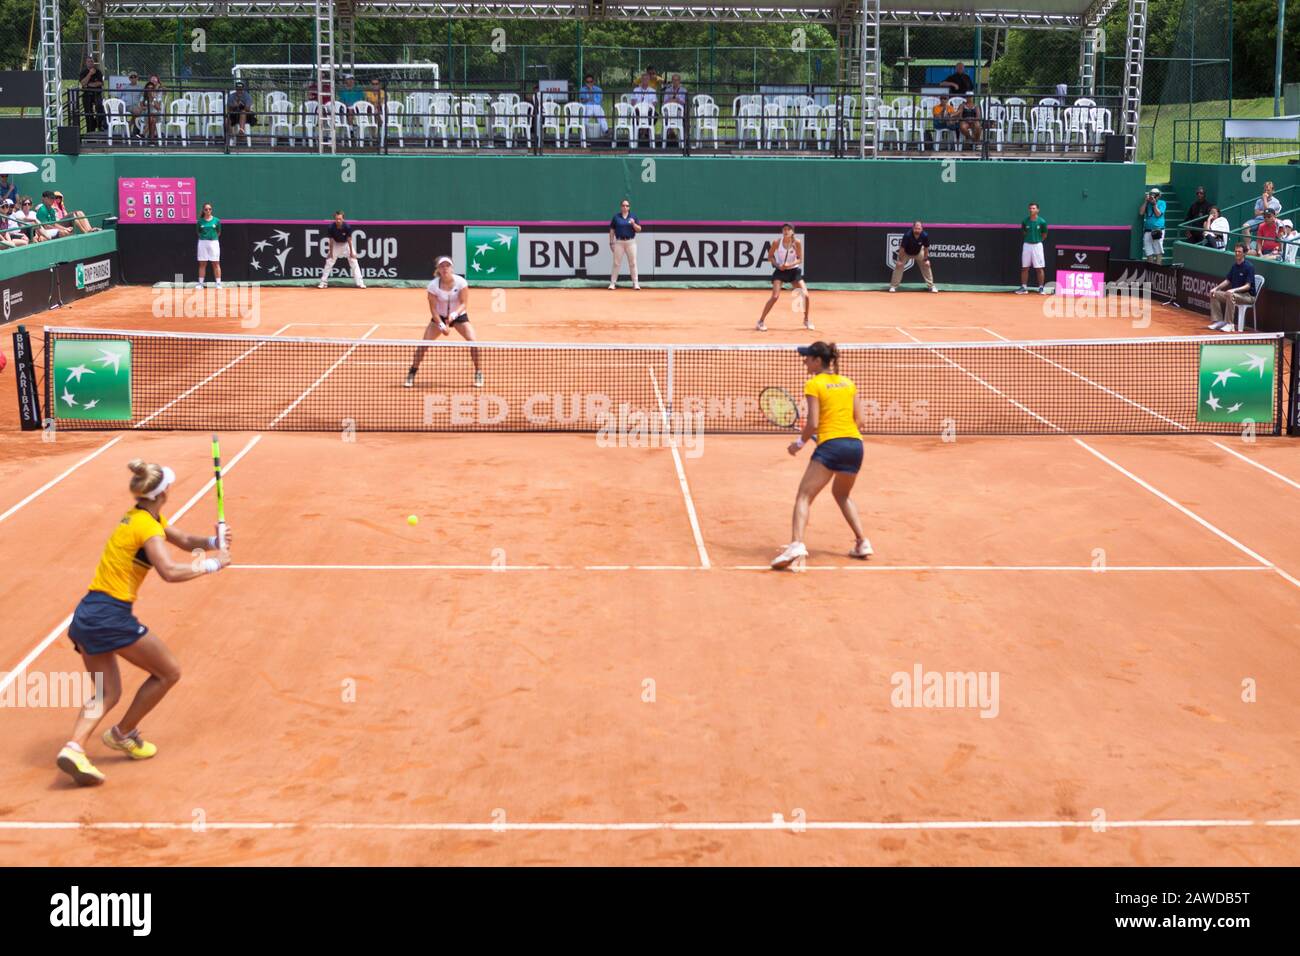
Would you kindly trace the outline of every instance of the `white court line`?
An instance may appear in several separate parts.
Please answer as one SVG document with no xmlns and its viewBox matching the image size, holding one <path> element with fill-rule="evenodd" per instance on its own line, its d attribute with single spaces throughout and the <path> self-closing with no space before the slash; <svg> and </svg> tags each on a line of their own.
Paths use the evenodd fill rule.
<svg viewBox="0 0 1300 956">
<path fill-rule="evenodd" d="M 1211 439 L 1210 442 L 1222 450 L 1263 471 L 1296 489 L 1300 489 L 1300 483 L 1228 447 L 1217 441 Z M 0 516 L 0 521 L 4 517 Z"/>
<path fill-rule="evenodd" d="M 1020 410 L 1058 432 L 1063 432 L 1063 429 L 1034 412 L 1026 406 L 1007 395 L 992 385 L 935 349 L 928 349 L 950 366 L 966 375 L 998 396 L 1004 399 Z M 898 331 L 916 343 L 924 345 L 923 341 L 901 327 L 896 327 Z"/>
<path fill-rule="evenodd" d="M 4 692 L 40 655 L 64 633 L 73 619 L 71 613 L 57 626 L 31 651 L 13 668 L 0 679 L 0 695 Z M 182 507 L 169 517 L 173 524 L 181 518 L 202 499 L 215 484 L 214 476 Z M 241 459 L 259 442 L 262 436 L 259 434 L 254 436 L 229 463 L 223 465 L 222 471 L 223 477 L 236 466 Z"/>
<path fill-rule="evenodd" d="M 132 426 L 137 429 L 141 428 L 151 421 L 201 388 L 221 375 L 266 344 L 265 340 L 257 343 L 223 367 L 187 390 Z M 292 326 L 286 325 L 271 335 L 277 336 Z"/>
<path fill-rule="evenodd" d="M 1273 571 L 1293 585 L 1300 588 L 1300 581 L 1293 576 L 1180 503 L 1078 438 L 1073 438 L 1075 442 L 1090 453 L 1211 532 L 1240 551 L 1267 568 Z"/>
<path fill-rule="evenodd" d="M 1111 396 L 1184 431 L 1189 431 L 1188 427 L 1158 412 L 1130 399 L 1123 395 L 1049 358 L 1022 345 L 1016 345 L 1019 349 L 1068 374 L 1073 376 Z M 983 331 L 994 337 L 1003 341 L 1012 341 L 989 328 L 982 328 Z"/>
<path fill-rule="evenodd" d="M 1192 829 L 1269 827 L 1300 828 L 1300 819 L 1195 819 L 1107 820 L 1103 825 L 1094 820 L 989 820 L 877 821 L 805 821 L 785 820 L 782 814 L 773 814 L 771 821 L 519 822 L 424 822 L 390 823 L 370 822 L 206 821 L 201 829 L 216 831 L 280 831 L 293 830 L 347 832 L 622 832 L 675 831 L 698 832 L 917 831 L 1044 830 L 1088 829 L 1100 832 L 1124 829 Z M 0 831 L 159 830 L 201 832 L 192 821 L 81 821 L 0 821 Z"/>
<path fill-rule="evenodd" d="M 1099 459 L 1161 499 L 1266 568 L 1273 571 L 1293 585 L 1300 588 L 1300 580 L 1291 575 L 1197 514 L 1136 475 L 1121 466 L 1077 437 L 1073 437 L 1073 441 Z M 1036 418 L 1048 424 L 1059 432 L 1063 430 L 1034 413 L 1030 412 Z M 969 372 L 954 362 L 954 366 L 969 375 Z"/>
<path fill-rule="evenodd" d="M 292 403 L 271 421 L 267 427 L 267 431 L 273 428 L 299 405 L 303 401 L 341 365 L 360 345 L 360 341 L 367 338 L 380 328 L 379 324 L 375 324 L 363 335 L 328 369 Z"/>
<path fill-rule="evenodd" d="M 74 464 L 62 473 L 35 491 L 0 515 L 0 523 L 48 490 L 66 478 L 83 465 L 92 460 L 122 440 L 124 436 L 120 435 L 112 439 L 90 454 Z"/>
<path fill-rule="evenodd" d="M 706 550 L 680 454 L 675 441 L 669 444 L 673 458 L 701 565 L 705 569 L 710 568 L 710 560 Z M 668 416 L 653 367 L 647 367 L 661 413 L 663 430 L 666 435 L 669 430 Z"/>
<path fill-rule="evenodd" d="M 701 566 L 697 565 L 513 565 L 464 564 L 232 564 L 230 570 L 274 571 L 470 571 L 489 572 L 548 571 L 698 571 L 702 570 L 753 571 L 771 572 L 770 565 Z M 807 571 L 910 572 L 997 572 L 1020 573 L 1054 572 L 1108 574 L 1115 573 L 1190 573 L 1257 572 L 1274 570 L 1266 564 L 1242 565 L 1187 565 L 1116 566 L 1070 565 L 891 565 L 865 563 L 845 565 L 816 565 L 806 567 Z"/>
</svg>

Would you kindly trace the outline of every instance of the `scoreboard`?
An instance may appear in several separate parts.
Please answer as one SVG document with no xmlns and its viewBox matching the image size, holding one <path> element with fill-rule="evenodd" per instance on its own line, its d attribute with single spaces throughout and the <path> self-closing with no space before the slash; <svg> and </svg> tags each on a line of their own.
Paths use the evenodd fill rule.
<svg viewBox="0 0 1300 956">
<path fill-rule="evenodd" d="M 1108 264 L 1109 247 L 1073 246 L 1056 246 L 1055 254 L 1056 260 L 1055 280 L 1057 295 L 1088 297 L 1105 297 L 1105 276 Z"/>
<path fill-rule="evenodd" d="M 123 224 L 165 224 L 194 223 L 198 217 L 195 199 L 195 179 L 152 179 L 120 178 L 118 182 L 119 198 L 119 221 Z"/>
</svg>

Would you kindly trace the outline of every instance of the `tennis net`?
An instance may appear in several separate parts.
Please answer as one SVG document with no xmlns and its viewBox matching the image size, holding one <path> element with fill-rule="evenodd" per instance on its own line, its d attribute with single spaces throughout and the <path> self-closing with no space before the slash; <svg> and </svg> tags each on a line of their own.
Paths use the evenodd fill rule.
<svg viewBox="0 0 1300 956">
<path fill-rule="evenodd" d="M 793 345 L 634 345 L 441 342 L 428 346 L 412 388 L 403 387 L 419 342 L 46 328 L 44 352 L 46 414 L 58 429 L 149 429 L 359 431 L 594 431 L 667 423 L 667 416 L 691 416 L 692 425 L 716 433 L 781 432 L 760 410 L 759 392 L 772 386 L 784 389 L 801 405 L 806 373 Z M 841 345 L 840 372 L 856 382 L 870 434 L 1117 434 L 1240 433 L 1248 420 L 1259 433 L 1278 433 L 1286 419 L 1283 335 L 1251 334 L 1134 339 Z M 475 386 L 475 359 L 482 371 L 482 385 Z"/>
</svg>

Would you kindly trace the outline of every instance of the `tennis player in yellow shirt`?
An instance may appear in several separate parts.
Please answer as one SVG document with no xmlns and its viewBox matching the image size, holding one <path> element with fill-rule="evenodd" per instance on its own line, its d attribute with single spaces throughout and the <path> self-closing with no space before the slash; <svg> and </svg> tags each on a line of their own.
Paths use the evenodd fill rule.
<svg viewBox="0 0 1300 956">
<path fill-rule="evenodd" d="M 142 739 L 138 724 L 180 679 L 180 666 L 167 646 L 133 615 L 133 606 L 140 587 L 152 567 L 164 581 L 175 583 L 217 572 L 231 563 L 228 550 L 198 561 L 174 563 L 166 544 L 191 552 L 217 550 L 217 539 L 186 534 L 171 526 L 162 512 L 175 477 L 173 469 L 135 459 L 128 464 L 132 474 L 130 489 L 136 503 L 121 519 L 104 549 L 89 590 L 76 609 L 67 632 L 90 674 L 103 676 L 102 698 L 90 700 L 78 715 L 71 737 L 58 754 L 57 765 L 81 786 L 102 784 L 105 777 L 88 758 L 84 747 L 104 717 L 121 697 L 121 679 L 117 656 L 149 673 L 121 721 L 102 735 L 104 744 L 135 759 L 146 759 L 158 753 L 155 745 Z"/>
<path fill-rule="evenodd" d="M 830 482 L 833 496 L 855 536 L 855 544 L 848 556 L 864 560 L 872 554 L 872 548 L 864 534 L 856 506 L 850 496 L 863 460 L 862 407 L 852 380 L 838 373 L 839 352 L 835 344 L 819 341 L 797 349 L 810 376 L 804 390 L 808 407 L 800 438 L 790 443 L 788 450 L 793 457 L 810 440 L 818 444 L 799 485 L 792 520 L 792 542 L 770 563 L 773 569 L 784 569 L 808 555 L 804 537 L 812 501 Z"/>
</svg>

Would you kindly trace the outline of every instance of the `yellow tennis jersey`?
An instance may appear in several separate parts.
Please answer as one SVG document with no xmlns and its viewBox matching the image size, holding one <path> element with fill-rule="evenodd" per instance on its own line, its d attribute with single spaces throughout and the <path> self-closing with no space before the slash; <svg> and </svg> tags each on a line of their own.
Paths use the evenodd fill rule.
<svg viewBox="0 0 1300 956">
<path fill-rule="evenodd" d="M 138 595 L 138 590 L 152 566 L 144 548 L 145 541 L 164 534 L 169 521 L 162 515 L 158 521 L 148 512 L 135 507 L 124 515 L 105 547 L 90 587 L 91 591 L 99 591 L 125 602 L 133 603 Z"/>
<path fill-rule="evenodd" d="M 819 405 L 819 417 L 817 429 L 817 441 L 823 443 L 838 438 L 852 438 L 861 439 L 861 434 L 857 426 L 854 414 L 855 384 L 848 377 L 822 372 L 807 380 L 804 391 L 805 396 L 817 398 Z"/>
</svg>

